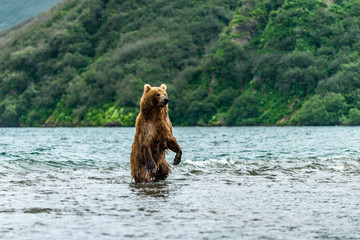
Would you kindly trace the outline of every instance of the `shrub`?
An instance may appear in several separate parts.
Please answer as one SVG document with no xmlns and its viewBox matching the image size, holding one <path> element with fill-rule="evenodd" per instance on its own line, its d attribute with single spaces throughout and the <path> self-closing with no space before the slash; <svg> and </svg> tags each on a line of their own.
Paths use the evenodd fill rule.
<svg viewBox="0 0 360 240">
<path fill-rule="evenodd" d="M 292 123 L 300 125 L 335 125 L 339 124 L 342 116 L 346 113 L 347 105 L 344 98 L 341 94 L 333 93 L 327 93 L 325 96 L 315 95 L 305 102 L 301 110 L 294 115 L 291 120 Z"/>
<path fill-rule="evenodd" d="M 231 108 L 229 110 L 227 115 L 226 122 L 229 125 L 254 125 L 258 123 L 257 117 L 258 118 L 261 114 L 261 112 L 259 108 L 259 100 L 254 96 L 248 96 L 244 95 L 246 96 L 241 96 L 235 99 L 233 104 Z"/>
<path fill-rule="evenodd" d="M 349 113 L 349 117 L 345 120 L 345 124 L 348 125 L 360 125 L 360 110 L 356 108 L 351 108 L 353 109 L 350 109 Z"/>
<path fill-rule="evenodd" d="M 195 101 L 191 103 L 186 112 L 186 118 L 189 126 L 190 125 L 204 125 L 208 124 L 212 117 L 216 112 L 216 108 L 214 103 L 202 102 L 197 102 Z"/>
</svg>

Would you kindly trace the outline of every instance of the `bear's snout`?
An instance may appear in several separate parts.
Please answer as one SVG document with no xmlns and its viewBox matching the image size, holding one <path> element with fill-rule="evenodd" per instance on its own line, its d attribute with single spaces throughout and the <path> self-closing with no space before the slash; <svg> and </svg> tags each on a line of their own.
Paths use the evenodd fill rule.
<svg viewBox="0 0 360 240">
<path fill-rule="evenodd" d="M 162 105 L 164 106 L 168 104 L 169 100 L 168 98 L 164 96 L 163 98 Z"/>
</svg>

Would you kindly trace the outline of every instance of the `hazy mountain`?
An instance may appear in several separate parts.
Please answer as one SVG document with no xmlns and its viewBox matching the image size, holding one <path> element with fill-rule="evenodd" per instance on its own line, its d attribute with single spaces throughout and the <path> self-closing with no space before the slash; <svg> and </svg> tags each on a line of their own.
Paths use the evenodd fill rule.
<svg viewBox="0 0 360 240">
<path fill-rule="evenodd" d="M 0 0 L 0 31 L 8 28 L 16 24 L 38 15 L 40 13 L 48 10 L 57 3 L 62 0 Z"/>
</svg>

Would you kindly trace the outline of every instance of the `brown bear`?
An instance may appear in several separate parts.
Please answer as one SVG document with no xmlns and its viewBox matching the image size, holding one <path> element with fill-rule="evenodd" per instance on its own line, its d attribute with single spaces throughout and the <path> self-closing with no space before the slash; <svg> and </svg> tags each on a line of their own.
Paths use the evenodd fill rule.
<svg viewBox="0 0 360 240">
<path fill-rule="evenodd" d="M 140 103 L 140 112 L 136 120 L 136 130 L 130 158 L 132 178 L 137 182 L 149 182 L 162 180 L 166 179 L 170 172 L 170 167 L 165 158 L 166 149 L 169 149 L 176 153 L 174 160 L 174 165 L 178 165 L 181 161 L 182 151 L 175 138 L 172 133 L 172 124 L 170 121 L 168 114 L 168 105 L 169 100 L 166 91 L 166 86 L 164 83 L 159 87 L 152 87 L 148 84 L 144 84 L 144 91 Z"/>
</svg>

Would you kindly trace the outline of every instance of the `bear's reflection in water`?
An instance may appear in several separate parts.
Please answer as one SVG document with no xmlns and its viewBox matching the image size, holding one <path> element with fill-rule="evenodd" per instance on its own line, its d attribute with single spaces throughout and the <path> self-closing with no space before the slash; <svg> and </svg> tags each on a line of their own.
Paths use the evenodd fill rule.
<svg viewBox="0 0 360 240">
<path fill-rule="evenodd" d="M 131 191 L 137 194 L 137 195 L 154 197 L 155 198 L 166 198 L 169 196 L 170 192 L 170 183 L 163 181 L 159 182 L 147 183 L 131 183 L 130 185 Z"/>
</svg>

